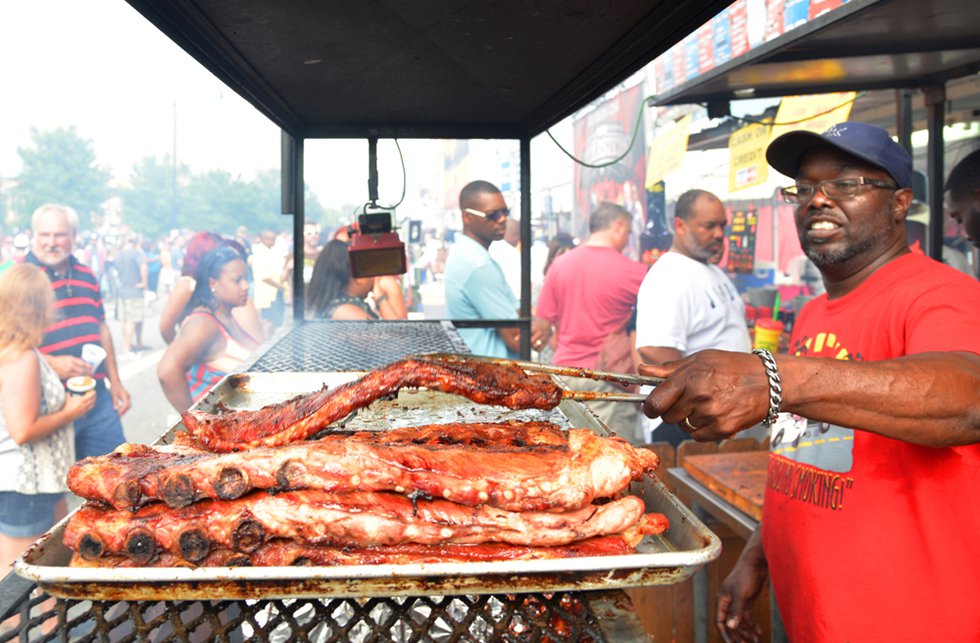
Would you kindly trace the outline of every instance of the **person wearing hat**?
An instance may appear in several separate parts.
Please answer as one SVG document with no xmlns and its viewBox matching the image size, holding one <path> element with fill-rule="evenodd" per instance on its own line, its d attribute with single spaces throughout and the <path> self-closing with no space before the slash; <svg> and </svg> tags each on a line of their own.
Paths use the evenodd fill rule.
<svg viewBox="0 0 980 643">
<path fill-rule="evenodd" d="M 762 522 L 719 591 L 716 622 L 725 640 L 757 640 L 760 633 L 749 612 L 768 576 L 791 641 L 980 640 L 980 614 L 975 603 L 980 593 L 980 552 L 969 536 L 980 532 L 980 380 L 980 283 L 940 263 L 909 251 L 904 222 L 911 200 L 912 159 L 883 129 L 848 121 L 819 134 L 796 130 L 776 138 L 766 150 L 769 164 L 795 181 L 780 192 L 793 206 L 802 249 L 820 270 L 827 292 L 804 305 L 793 327 L 789 355 L 704 351 L 664 365 L 640 365 L 640 373 L 667 378 L 644 401 L 644 413 L 689 428 L 695 440 L 726 438 L 761 421 L 771 427 L 770 452 Z"/>
</svg>

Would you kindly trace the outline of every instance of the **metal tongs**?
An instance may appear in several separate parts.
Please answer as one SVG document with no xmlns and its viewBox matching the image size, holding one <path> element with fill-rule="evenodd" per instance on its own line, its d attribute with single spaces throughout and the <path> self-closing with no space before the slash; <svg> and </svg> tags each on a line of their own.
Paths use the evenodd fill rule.
<svg viewBox="0 0 980 643">
<path fill-rule="evenodd" d="M 526 371 L 540 372 L 567 377 L 576 377 L 616 383 L 626 386 L 633 385 L 657 385 L 663 382 L 665 378 L 601 371 L 572 367 L 551 365 L 528 361 L 483 356 L 448 353 L 429 353 L 416 355 L 412 357 L 445 361 L 475 361 L 503 365 L 515 365 Z M 562 398 L 583 401 L 642 402 L 648 396 L 640 393 L 618 392 L 576 391 L 563 388 Z"/>
</svg>

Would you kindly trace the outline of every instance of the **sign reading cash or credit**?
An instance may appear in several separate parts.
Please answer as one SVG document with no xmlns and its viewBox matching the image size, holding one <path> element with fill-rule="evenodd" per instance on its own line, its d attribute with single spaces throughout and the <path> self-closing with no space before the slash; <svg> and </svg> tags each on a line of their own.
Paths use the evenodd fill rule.
<svg viewBox="0 0 980 643">
<path fill-rule="evenodd" d="M 730 136 L 728 145 L 730 152 L 729 175 L 729 193 L 749 187 L 765 183 L 768 177 L 768 165 L 765 158 L 765 150 L 768 144 L 770 125 L 768 121 L 763 123 L 754 123 L 737 130 Z"/>
</svg>

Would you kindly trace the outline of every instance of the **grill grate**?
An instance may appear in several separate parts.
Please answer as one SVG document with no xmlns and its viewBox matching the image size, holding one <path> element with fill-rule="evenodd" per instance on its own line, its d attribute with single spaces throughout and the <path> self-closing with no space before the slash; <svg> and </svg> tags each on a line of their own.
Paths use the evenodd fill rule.
<svg viewBox="0 0 980 643">
<path fill-rule="evenodd" d="M 369 370 L 380 367 L 413 353 L 434 352 L 468 353 L 468 348 L 450 323 L 442 321 L 339 321 L 311 320 L 294 327 L 270 346 L 251 364 L 243 364 L 242 369 L 252 372 L 336 372 Z"/>
<path fill-rule="evenodd" d="M 249 640 L 331 642 L 388 641 L 394 643 L 422 641 L 606 641 L 597 619 L 581 593 L 563 592 L 544 594 L 352 599 L 306 599 L 239 601 L 168 601 L 122 602 L 51 600 L 36 589 L 18 623 L 0 633 L 0 642 L 14 640 L 23 636 L 32 641 L 70 640 L 75 641 L 244 641 Z"/>
<path fill-rule="evenodd" d="M 13 640 L 102 642 L 157 641 L 231 642 L 246 641 L 372 642 L 461 641 L 636 641 L 648 639 L 623 591 L 561 592 L 546 594 L 396 597 L 363 599 L 303 599 L 236 601 L 84 601 L 52 598 L 34 585 L 12 573 L 0 582 L 0 613 L 9 617 L 0 627 L 0 643 Z M 415 352 L 470 352 L 450 322 L 390 321 L 306 321 L 292 328 L 240 369 L 246 372 L 335 372 L 372 370 Z M 614 626 L 613 636 L 603 635 Z"/>
</svg>

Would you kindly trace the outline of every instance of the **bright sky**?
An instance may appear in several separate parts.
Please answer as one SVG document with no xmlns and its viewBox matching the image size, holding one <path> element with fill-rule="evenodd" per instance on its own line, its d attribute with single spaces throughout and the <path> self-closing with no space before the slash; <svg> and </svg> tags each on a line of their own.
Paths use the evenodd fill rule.
<svg viewBox="0 0 980 643">
<path fill-rule="evenodd" d="M 122 0 L 0 0 L 0 60 L 2 64 L 2 108 L 0 112 L 0 177 L 16 176 L 21 171 L 17 148 L 30 145 L 30 127 L 46 130 L 73 125 L 82 137 L 93 140 L 98 161 L 111 169 L 115 179 L 124 181 L 134 163 L 146 156 L 163 156 L 173 151 L 175 112 L 177 158 L 198 172 L 220 167 L 249 180 L 257 170 L 279 166 L 281 131 L 247 102 L 223 84 Z M 365 141 L 329 141 L 333 162 L 307 142 L 307 181 L 326 206 L 366 201 L 367 162 Z M 401 173 L 392 179 L 395 194 L 401 190 Z"/>
</svg>

